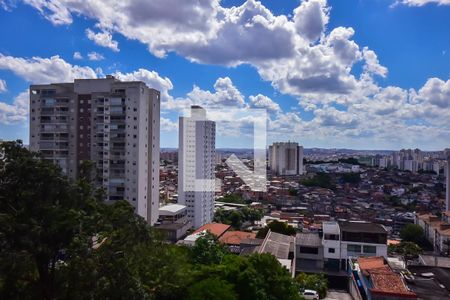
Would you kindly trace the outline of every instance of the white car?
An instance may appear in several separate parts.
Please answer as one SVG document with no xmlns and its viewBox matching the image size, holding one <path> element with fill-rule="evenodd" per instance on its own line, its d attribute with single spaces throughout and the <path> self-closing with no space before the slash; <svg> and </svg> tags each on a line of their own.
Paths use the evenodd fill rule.
<svg viewBox="0 0 450 300">
<path fill-rule="evenodd" d="M 300 294 L 304 299 L 309 300 L 319 300 L 319 294 L 314 290 L 304 289 L 306 290 L 301 291 Z"/>
</svg>

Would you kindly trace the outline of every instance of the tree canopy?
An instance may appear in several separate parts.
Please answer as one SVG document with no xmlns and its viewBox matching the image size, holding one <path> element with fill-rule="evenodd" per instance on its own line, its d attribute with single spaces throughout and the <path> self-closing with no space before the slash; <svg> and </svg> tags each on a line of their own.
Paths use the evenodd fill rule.
<svg viewBox="0 0 450 300">
<path fill-rule="evenodd" d="M 20 142 L 7 142 L 1 144 L 0 171 L 0 299 L 225 299 L 299 299 L 298 286 L 292 279 L 289 273 L 273 256 L 266 254 L 254 254 L 247 257 L 237 256 L 228 252 L 211 236 L 200 237 L 192 249 L 186 247 L 167 244 L 161 240 L 144 219 L 134 213 L 134 209 L 127 201 L 117 201 L 107 204 L 102 201 L 101 191 L 92 188 L 88 169 L 76 182 L 69 182 L 58 167 L 23 148 Z"/>
<path fill-rule="evenodd" d="M 276 220 L 274 220 L 269 223 L 263 228 L 259 230 L 256 236 L 258 238 L 265 238 L 269 229 L 274 232 L 287 235 L 293 235 L 297 234 L 295 228 L 285 222 L 281 222 Z"/>
</svg>

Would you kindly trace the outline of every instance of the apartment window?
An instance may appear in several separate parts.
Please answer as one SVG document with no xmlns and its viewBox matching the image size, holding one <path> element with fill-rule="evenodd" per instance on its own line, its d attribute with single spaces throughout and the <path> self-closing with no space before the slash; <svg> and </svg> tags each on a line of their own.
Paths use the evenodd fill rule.
<svg viewBox="0 0 450 300">
<path fill-rule="evenodd" d="M 376 254 L 376 246 L 372 246 L 366 245 L 364 246 L 363 247 L 363 253 L 370 254 Z"/>
<path fill-rule="evenodd" d="M 335 248 L 328 248 L 328 253 L 335 253 Z"/>
<path fill-rule="evenodd" d="M 347 252 L 352 252 L 361 253 L 361 245 L 356 245 L 348 244 L 347 247 Z"/>
</svg>

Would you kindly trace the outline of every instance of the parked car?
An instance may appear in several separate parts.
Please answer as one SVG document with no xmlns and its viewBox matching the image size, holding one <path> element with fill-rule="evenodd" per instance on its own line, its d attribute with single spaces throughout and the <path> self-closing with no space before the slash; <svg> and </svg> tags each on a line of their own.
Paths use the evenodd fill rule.
<svg viewBox="0 0 450 300">
<path fill-rule="evenodd" d="M 313 290 L 306 289 L 302 291 L 301 290 L 300 294 L 304 299 L 309 300 L 319 300 L 319 295 L 317 291 Z"/>
</svg>

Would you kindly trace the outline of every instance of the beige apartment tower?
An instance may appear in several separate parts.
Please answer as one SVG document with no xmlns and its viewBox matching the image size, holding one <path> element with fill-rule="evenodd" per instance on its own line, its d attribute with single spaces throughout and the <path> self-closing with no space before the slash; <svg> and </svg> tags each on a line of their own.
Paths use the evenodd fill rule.
<svg viewBox="0 0 450 300">
<path fill-rule="evenodd" d="M 110 75 L 103 79 L 77 79 L 72 83 L 56 83 L 30 86 L 30 149 L 41 153 L 44 158 L 55 162 L 70 179 L 76 179 L 80 171 L 80 165 L 86 160 L 94 163 L 94 175 L 97 186 L 105 188 L 105 201 L 126 200 L 134 206 L 136 212 L 152 225 L 157 221 L 159 204 L 160 92 L 147 86 L 142 81 L 122 82 Z"/>
<path fill-rule="evenodd" d="M 294 142 L 277 142 L 270 146 L 269 147 L 269 166 L 273 175 L 281 176 L 294 175 L 303 175 L 303 147 Z"/>
</svg>

